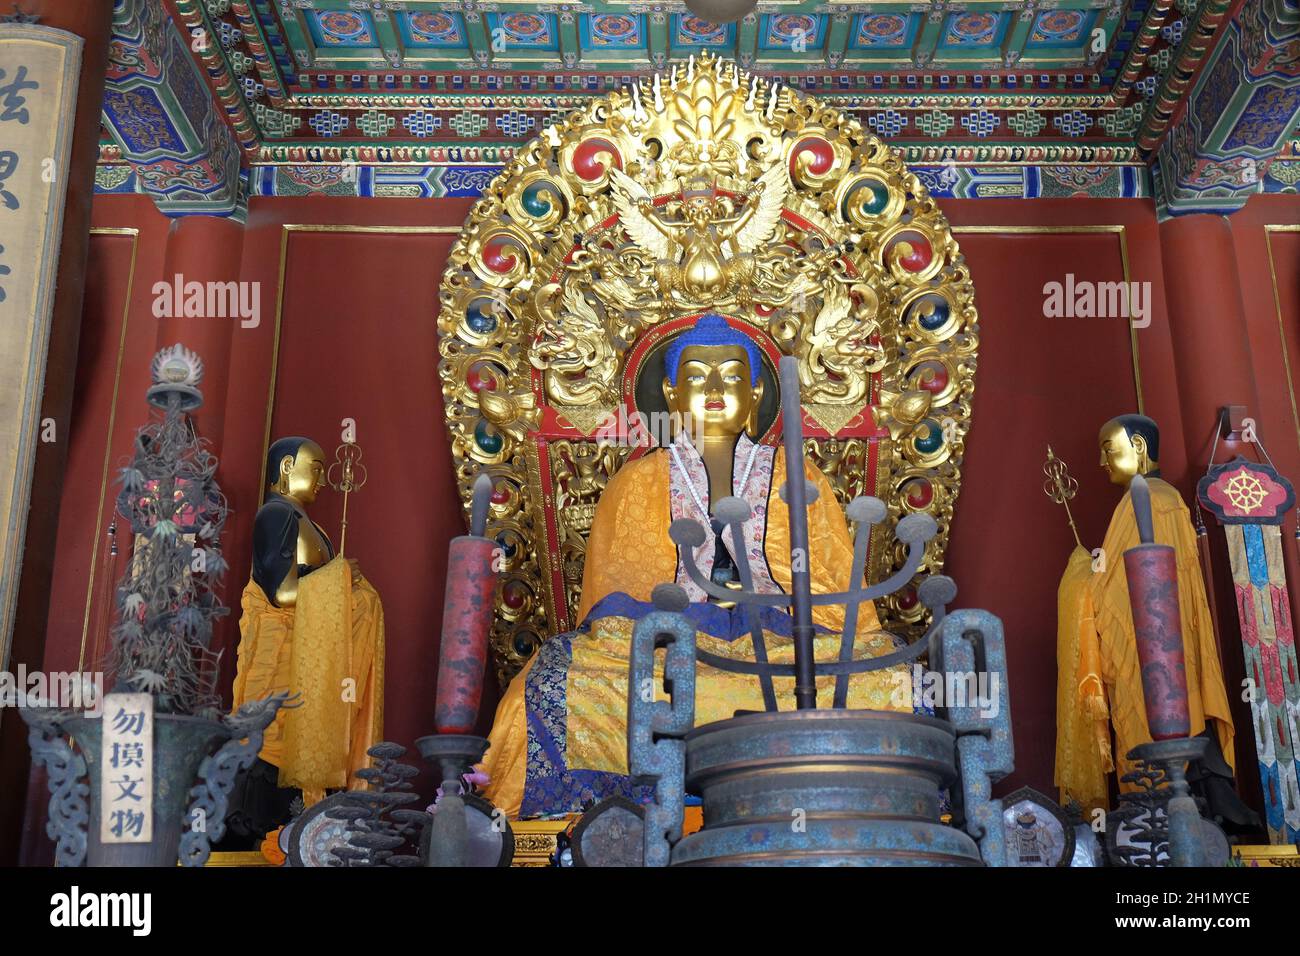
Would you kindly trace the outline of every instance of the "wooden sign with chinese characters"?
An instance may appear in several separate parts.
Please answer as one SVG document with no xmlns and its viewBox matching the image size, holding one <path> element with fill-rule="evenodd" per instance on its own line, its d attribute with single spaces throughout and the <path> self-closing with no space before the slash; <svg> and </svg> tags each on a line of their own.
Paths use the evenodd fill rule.
<svg viewBox="0 0 1300 956">
<path fill-rule="evenodd" d="M 153 700 L 150 694 L 109 694 L 105 699 L 102 722 L 102 743 L 100 821 L 100 839 L 102 843 L 149 843 L 152 839 L 152 795 L 154 748 L 153 725 Z"/>
<path fill-rule="evenodd" d="M 39 412 L 43 390 L 81 57 L 82 38 L 64 31 L 28 24 L 0 24 L 0 359 L 0 669 L 7 668 L 37 441 L 41 440 Z"/>
</svg>

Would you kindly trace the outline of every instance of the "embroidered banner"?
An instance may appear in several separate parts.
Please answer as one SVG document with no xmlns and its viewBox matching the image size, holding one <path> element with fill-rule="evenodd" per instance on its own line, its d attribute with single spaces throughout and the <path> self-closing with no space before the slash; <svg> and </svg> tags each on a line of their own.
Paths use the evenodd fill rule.
<svg viewBox="0 0 1300 956">
<path fill-rule="evenodd" d="M 1297 747 L 1300 734 L 1300 685 L 1289 599 L 1282 554 L 1281 523 L 1286 512 L 1296 503 L 1292 485 L 1269 465 L 1250 462 L 1239 455 L 1231 461 L 1212 467 L 1198 485 L 1198 500 L 1225 528 L 1241 630 L 1248 699 L 1250 704 L 1270 842 L 1274 844 L 1296 843 L 1300 836 L 1300 754 Z"/>
<path fill-rule="evenodd" d="M 41 439 L 39 413 L 45 370 L 83 39 L 65 31 L 30 24 L 0 24 L 0 357 L 0 538 L 0 669 L 8 669 L 9 645 L 17 594 L 36 443 Z"/>
</svg>

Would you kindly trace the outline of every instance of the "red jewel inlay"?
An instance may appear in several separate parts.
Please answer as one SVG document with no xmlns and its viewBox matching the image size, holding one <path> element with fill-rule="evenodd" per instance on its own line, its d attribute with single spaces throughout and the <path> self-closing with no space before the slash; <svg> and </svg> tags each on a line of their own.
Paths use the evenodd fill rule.
<svg viewBox="0 0 1300 956">
<path fill-rule="evenodd" d="M 510 499 L 510 492 L 508 488 L 500 485 L 494 485 L 490 497 L 491 503 L 500 505 L 507 503 Z"/>
<path fill-rule="evenodd" d="M 907 501 L 910 506 L 916 508 L 925 508 L 930 504 L 933 498 L 933 489 L 928 480 L 918 479 L 909 483 L 907 487 Z"/>
<path fill-rule="evenodd" d="M 605 139 L 594 138 L 582 142 L 575 150 L 573 156 L 573 167 L 576 174 L 585 181 L 594 182 L 603 176 L 611 163 L 622 170 L 623 166 L 620 153 L 614 145 Z"/>
<path fill-rule="evenodd" d="M 495 390 L 497 383 L 496 377 L 488 370 L 475 366 L 470 369 L 466 375 L 466 384 L 469 389 L 476 393 L 484 389 Z"/>
<path fill-rule="evenodd" d="M 775 311 L 775 307 L 764 303 L 756 303 L 754 307 L 756 313 L 766 317 L 772 315 Z"/>
<path fill-rule="evenodd" d="M 517 256 L 512 253 L 504 239 L 494 239 L 486 244 L 483 250 L 482 257 L 484 264 L 491 270 L 500 274 L 508 273 L 518 262 Z"/>
<path fill-rule="evenodd" d="M 917 382 L 918 387 L 933 394 L 939 394 L 947 387 L 949 380 L 948 371 L 944 365 L 937 363 L 924 365 Z"/>
<path fill-rule="evenodd" d="M 893 247 L 898 253 L 898 262 L 904 269 L 910 272 L 919 272 L 925 269 L 931 262 L 933 253 L 930 243 L 924 237 L 911 233 L 907 233 Z"/>
<path fill-rule="evenodd" d="M 512 584 L 507 586 L 503 591 L 503 600 L 505 604 L 513 610 L 517 610 L 523 606 L 525 602 L 525 589 L 521 586 Z"/>
<path fill-rule="evenodd" d="M 796 173 L 800 162 L 800 157 L 806 153 L 810 155 L 810 161 L 805 160 L 807 170 L 816 175 L 823 175 L 830 171 L 834 161 L 834 150 L 829 142 L 819 137 L 812 137 L 799 142 L 792 151 L 790 159 L 790 170 L 792 175 Z"/>
<path fill-rule="evenodd" d="M 910 585 L 899 592 L 897 602 L 900 609 L 909 610 L 917 605 L 917 597 L 914 589 Z"/>
</svg>

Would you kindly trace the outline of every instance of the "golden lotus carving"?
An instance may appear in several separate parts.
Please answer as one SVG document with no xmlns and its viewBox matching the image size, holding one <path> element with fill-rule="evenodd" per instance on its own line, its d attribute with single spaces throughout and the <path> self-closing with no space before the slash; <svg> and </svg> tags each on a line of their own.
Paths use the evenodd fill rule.
<svg viewBox="0 0 1300 956">
<path fill-rule="evenodd" d="M 450 255 L 440 288 L 440 374 L 460 492 L 467 509 L 473 477 L 484 468 L 495 480 L 490 529 L 507 551 L 494 642 L 500 676 L 511 676 L 546 636 L 573 626 L 591 514 L 606 482 L 627 459 L 645 452 L 623 427 L 643 410 L 636 382 L 666 338 L 703 311 L 719 312 L 751 333 L 773 361 L 781 354 L 798 356 L 808 453 L 831 478 L 843 500 L 865 492 L 885 499 L 894 519 L 919 510 L 935 515 L 941 531 L 929 546 L 923 572 L 941 569 L 969 420 L 978 338 L 971 279 L 947 221 L 899 155 L 853 119 L 792 90 L 707 55 L 597 100 L 530 142 L 486 189 Z M 906 589 L 880 609 L 885 624 L 903 632 L 921 626 L 924 610 Z M 894 548 L 872 543 L 870 569 L 877 580 L 902 560 Z"/>
</svg>

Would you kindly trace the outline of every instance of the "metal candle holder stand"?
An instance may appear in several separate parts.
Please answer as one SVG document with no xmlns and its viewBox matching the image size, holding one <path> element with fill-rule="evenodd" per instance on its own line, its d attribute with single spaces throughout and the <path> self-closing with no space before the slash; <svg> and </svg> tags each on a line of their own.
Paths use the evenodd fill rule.
<svg viewBox="0 0 1300 956">
<path fill-rule="evenodd" d="M 1207 851 L 1196 802 L 1190 796 L 1186 773 L 1187 762 L 1203 758 L 1209 741 L 1190 736 L 1190 719 L 1174 548 L 1155 543 L 1149 484 L 1141 474 L 1130 481 L 1130 496 L 1141 543 L 1124 552 L 1126 578 L 1132 606 L 1139 662 L 1141 666 L 1148 729 L 1154 740 L 1131 749 L 1127 758 L 1161 769 L 1172 793 L 1167 807 L 1169 864 L 1178 867 L 1201 866 Z"/>
<path fill-rule="evenodd" d="M 435 767 L 442 794 L 430 829 L 425 866 L 456 867 L 469 865 L 468 834 L 461 780 L 484 755 L 488 747 L 488 739 L 467 732 L 473 728 L 478 713 L 492 610 L 491 596 L 495 581 L 493 542 L 485 536 L 493 482 L 482 472 L 475 480 L 470 519 L 470 534 L 453 539 L 450 547 L 435 715 L 437 733 L 415 740 L 420 754 Z"/>
<path fill-rule="evenodd" d="M 425 867 L 462 867 L 468 864 L 468 833 L 461 782 L 462 775 L 483 758 L 488 746 L 487 739 L 479 736 L 458 734 L 436 734 L 419 738 L 414 742 L 422 757 L 436 768 L 442 793 L 437 803 L 438 812 L 433 815 Z"/>
<path fill-rule="evenodd" d="M 1193 867 L 1206 865 L 1204 836 L 1201 826 L 1201 816 L 1195 800 L 1191 796 L 1186 774 L 1187 763 L 1203 758 L 1209 742 L 1205 737 L 1193 737 L 1154 741 L 1134 747 L 1128 754 L 1129 760 L 1140 761 L 1162 770 L 1172 792 L 1167 804 L 1168 852 L 1170 865 L 1177 867 Z"/>
</svg>

